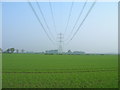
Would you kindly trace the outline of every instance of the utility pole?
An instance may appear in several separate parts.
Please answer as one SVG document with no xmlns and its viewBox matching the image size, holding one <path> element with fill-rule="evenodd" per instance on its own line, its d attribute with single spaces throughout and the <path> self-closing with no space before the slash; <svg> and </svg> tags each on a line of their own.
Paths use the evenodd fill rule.
<svg viewBox="0 0 120 90">
<path fill-rule="evenodd" d="M 62 44 L 63 46 L 62 42 L 63 44 L 63 35 L 64 34 L 60 33 L 58 35 L 59 42 L 58 40 L 59 43 L 58 48 L 58 54 L 62 54 L 63 53 L 63 49 Z"/>
</svg>

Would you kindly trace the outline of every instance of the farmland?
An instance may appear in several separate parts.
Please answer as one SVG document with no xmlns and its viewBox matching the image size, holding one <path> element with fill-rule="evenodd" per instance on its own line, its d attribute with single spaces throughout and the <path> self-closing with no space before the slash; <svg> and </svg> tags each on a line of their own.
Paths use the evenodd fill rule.
<svg viewBox="0 0 120 90">
<path fill-rule="evenodd" d="M 3 88 L 117 88 L 118 86 L 118 56 L 116 55 L 50 55 L 30 54 L 3 54 Z"/>
</svg>

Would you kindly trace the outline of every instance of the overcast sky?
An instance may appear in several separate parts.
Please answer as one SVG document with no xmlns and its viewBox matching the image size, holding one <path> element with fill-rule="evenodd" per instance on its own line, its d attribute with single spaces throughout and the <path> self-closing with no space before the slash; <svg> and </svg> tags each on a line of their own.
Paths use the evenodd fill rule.
<svg viewBox="0 0 120 90">
<path fill-rule="evenodd" d="M 2 19 L 3 33 L 2 32 L 3 38 L 3 49 L 9 48 L 13 47 L 17 49 L 23 49 L 27 51 L 43 51 L 47 50 L 56 49 L 58 48 L 58 34 L 61 33 L 64 35 L 64 40 L 63 38 L 64 43 L 63 47 L 63 51 L 71 50 L 74 51 L 82 51 L 96 53 L 117 53 L 118 49 L 118 9 L 117 2 L 97 2 L 90 13 L 80 29 L 73 39 L 67 44 L 65 43 L 67 43 L 66 39 L 70 40 L 72 36 L 84 18 L 89 9 L 92 4 L 92 2 L 87 3 L 87 4 L 72 34 L 70 32 L 75 23 L 82 8 L 84 4 L 84 2 L 74 2 L 69 21 L 68 26 L 66 33 L 64 33 L 67 23 L 72 2 L 52 2 L 51 4 L 52 6 L 55 23 L 55 24 L 57 32 L 56 34 L 54 24 L 53 22 L 52 15 L 49 3 L 47 2 L 41 2 L 39 3 L 41 7 L 43 13 L 49 27 L 54 37 L 53 39 L 51 35 L 51 34 L 47 29 L 46 25 L 42 16 L 38 8 L 36 3 L 32 2 L 32 4 L 45 28 L 55 44 L 52 44 L 52 43 L 48 38 L 44 31 L 33 12 L 31 8 L 27 2 L 5 2 L 7 3 L 3 3 L 2 15 L 3 15 Z"/>
</svg>

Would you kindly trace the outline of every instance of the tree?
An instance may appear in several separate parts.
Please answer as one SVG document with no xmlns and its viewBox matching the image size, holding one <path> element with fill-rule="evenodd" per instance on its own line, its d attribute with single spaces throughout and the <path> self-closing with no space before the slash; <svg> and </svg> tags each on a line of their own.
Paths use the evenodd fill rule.
<svg viewBox="0 0 120 90">
<path fill-rule="evenodd" d="M 70 50 L 68 50 L 67 54 L 72 54 L 72 51 Z"/>
<path fill-rule="evenodd" d="M 23 49 L 21 51 L 23 54 L 25 50 Z"/>
<path fill-rule="evenodd" d="M 14 53 L 15 49 L 14 48 L 10 48 L 11 53 Z"/>
<path fill-rule="evenodd" d="M 5 51 L 8 53 L 10 53 L 10 49 L 9 48 Z"/>
<path fill-rule="evenodd" d="M 73 51 L 69 50 L 67 51 L 70 53 Z"/>
</svg>

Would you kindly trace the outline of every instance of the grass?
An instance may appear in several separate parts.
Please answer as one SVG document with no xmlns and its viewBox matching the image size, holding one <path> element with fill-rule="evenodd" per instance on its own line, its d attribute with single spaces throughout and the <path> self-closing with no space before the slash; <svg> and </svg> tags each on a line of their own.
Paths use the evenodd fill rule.
<svg viewBox="0 0 120 90">
<path fill-rule="evenodd" d="M 117 88 L 118 86 L 118 56 L 116 55 L 48 55 L 30 54 L 3 54 L 3 88 L 49 88 Z"/>
</svg>

